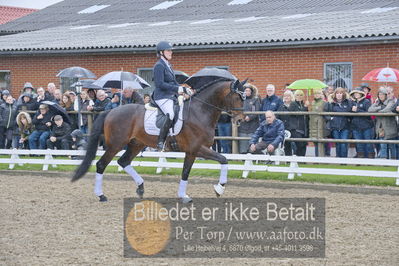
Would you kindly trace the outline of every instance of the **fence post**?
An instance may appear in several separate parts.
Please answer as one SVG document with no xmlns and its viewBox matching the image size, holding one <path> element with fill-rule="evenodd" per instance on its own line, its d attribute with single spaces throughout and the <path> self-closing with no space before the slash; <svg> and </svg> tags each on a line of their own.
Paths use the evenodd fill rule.
<svg viewBox="0 0 399 266">
<path fill-rule="evenodd" d="M 92 128 L 93 124 L 93 114 L 91 113 L 87 115 L 88 121 L 88 133 L 90 136 Z"/>
<path fill-rule="evenodd" d="M 235 154 L 239 153 L 238 144 L 238 140 L 233 140 L 232 143 L 232 153 Z M 232 137 L 238 137 L 238 128 L 236 124 L 234 123 L 232 123 Z"/>
<path fill-rule="evenodd" d="M 251 168 L 252 165 L 253 167 L 253 161 L 251 160 L 245 160 L 245 161 L 244 165 L 246 169 Z M 247 178 L 250 171 L 251 170 L 244 170 L 242 174 L 242 176 L 243 178 Z"/>
<path fill-rule="evenodd" d="M 399 177 L 397 177 L 396 180 L 396 185 L 399 186 Z M 398 176 L 399 174 L 399 165 L 398 167 Z"/>
<path fill-rule="evenodd" d="M 12 160 L 19 159 L 19 158 L 18 154 L 11 154 L 11 158 L 10 159 Z M 11 170 L 14 169 L 15 165 L 15 163 L 13 163 L 9 165 L 9 169 Z M 16 150 L 15 148 L 14 150 Z M 21 165 L 20 163 L 19 165 Z"/>
</svg>

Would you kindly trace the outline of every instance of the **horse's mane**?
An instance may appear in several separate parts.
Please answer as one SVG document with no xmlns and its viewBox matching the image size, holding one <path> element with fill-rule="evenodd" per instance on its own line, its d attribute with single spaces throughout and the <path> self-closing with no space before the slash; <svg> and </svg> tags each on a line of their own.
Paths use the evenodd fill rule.
<svg viewBox="0 0 399 266">
<path fill-rule="evenodd" d="M 221 78 L 214 79 L 209 81 L 204 84 L 201 84 L 198 88 L 197 86 L 193 87 L 196 91 L 198 93 L 199 93 L 204 90 L 210 87 L 210 86 L 219 82 L 226 81 L 231 81 L 231 80 L 226 78 L 220 77 Z"/>
</svg>

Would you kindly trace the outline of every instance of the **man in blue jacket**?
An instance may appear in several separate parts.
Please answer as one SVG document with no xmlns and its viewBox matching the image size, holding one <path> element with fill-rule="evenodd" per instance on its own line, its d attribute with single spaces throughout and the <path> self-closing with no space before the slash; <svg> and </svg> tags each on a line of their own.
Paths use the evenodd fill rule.
<svg viewBox="0 0 399 266">
<path fill-rule="evenodd" d="M 275 86 L 272 84 L 268 84 L 266 87 L 266 97 L 262 100 L 261 107 L 261 111 L 269 111 L 269 110 L 274 112 L 278 110 L 283 103 L 282 99 L 279 97 L 275 95 Z M 260 116 L 260 121 L 264 121 L 264 117 L 262 116 Z"/>
<path fill-rule="evenodd" d="M 250 151 L 253 153 L 261 153 L 262 150 L 267 149 L 268 153 L 273 153 L 280 143 L 282 143 L 284 139 L 284 125 L 282 121 L 276 118 L 272 111 L 267 111 L 265 114 L 266 119 L 262 122 L 253 135 L 250 141 Z M 259 138 L 263 138 L 261 142 L 258 142 Z"/>
</svg>

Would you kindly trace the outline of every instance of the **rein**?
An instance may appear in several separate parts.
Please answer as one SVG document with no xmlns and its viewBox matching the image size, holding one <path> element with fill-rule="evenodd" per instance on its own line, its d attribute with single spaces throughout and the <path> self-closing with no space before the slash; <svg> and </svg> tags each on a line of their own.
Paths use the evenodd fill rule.
<svg viewBox="0 0 399 266">
<path fill-rule="evenodd" d="M 192 98 L 206 105 L 214 108 L 220 111 L 225 112 L 231 117 L 233 117 L 232 113 L 231 115 L 231 110 L 229 111 L 225 109 L 221 108 L 217 106 L 206 102 L 201 99 L 196 97 L 198 93 L 200 93 L 203 90 L 207 87 L 208 87 L 218 82 L 223 81 L 229 81 L 224 78 L 221 78 L 214 80 L 207 83 L 200 87 L 201 88 L 196 89 L 197 93 L 197 94 L 196 94 L 189 98 L 189 107 L 191 103 Z M 190 111 L 190 108 L 189 109 Z"/>
</svg>

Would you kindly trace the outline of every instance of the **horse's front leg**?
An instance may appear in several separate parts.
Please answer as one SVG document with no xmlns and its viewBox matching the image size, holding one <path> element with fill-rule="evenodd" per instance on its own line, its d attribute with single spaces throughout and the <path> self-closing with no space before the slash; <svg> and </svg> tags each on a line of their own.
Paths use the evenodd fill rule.
<svg viewBox="0 0 399 266">
<path fill-rule="evenodd" d="M 198 153 L 197 152 L 197 157 L 202 157 L 206 159 L 214 160 L 220 163 L 221 165 L 221 170 L 220 174 L 219 183 L 216 185 L 214 185 L 214 190 L 217 196 L 218 197 L 219 197 L 223 194 L 225 189 L 225 185 L 227 182 L 228 163 L 227 158 L 222 155 L 205 146 L 201 146 L 201 147 Z"/>
<path fill-rule="evenodd" d="M 193 164 L 195 160 L 196 156 L 191 154 L 186 153 L 185 159 L 184 160 L 184 164 L 182 173 L 182 177 L 179 185 L 178 194 L 178 198 L 182 201 L 180 202 L 187 203 L 192 202 L 192 200 L 186 193 L 186 192 L 188 181 L 189 174 L 191 170 Z"/>
</svg>

